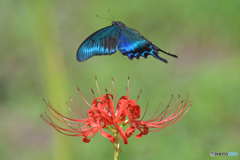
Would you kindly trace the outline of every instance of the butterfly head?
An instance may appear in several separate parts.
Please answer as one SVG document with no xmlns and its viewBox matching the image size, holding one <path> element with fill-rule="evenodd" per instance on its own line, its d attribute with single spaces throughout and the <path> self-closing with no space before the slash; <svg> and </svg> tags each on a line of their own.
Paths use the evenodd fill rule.
<svg viewBox="0 0 240 160">
<path fill-rule="evenodd" d="M 126 27 L 125 24 L 121 23 L 123 22 L 116 21 L 112 21 L 112 25 L 116 25 L 120 27 L 121 28 L 125 28 Z"/>
</svg>

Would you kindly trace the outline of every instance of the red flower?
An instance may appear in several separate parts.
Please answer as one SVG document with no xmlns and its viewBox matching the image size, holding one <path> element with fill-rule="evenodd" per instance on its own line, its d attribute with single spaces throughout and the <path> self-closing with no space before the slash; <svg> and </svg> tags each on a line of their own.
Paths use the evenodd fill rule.
<svg viewBox="0 0 240 160">
<path fill-rule="evenodd" d="M 159 108 L 158 106 L 158 108 L 152 117 L 147 121 L 138 120 L 138 117 L 139 119 L 141 112 L 141 107 L 135 104 L 133 108 L 132 106 L 129 113 L 129 119 L 127 123 L 131 124 L 131 125 L 128 129 L 127 127 L 126 133 L 127 137 L 130 137 L 134 132 L 137 129 L 141 132 L 134 137 L 136 138 L 140 138 L 144 135 L 147 135 L 149 131 L 150 132 L 153 132 L 158 131 L 169 125 L 174 123 L 180 119 L 186 114 L 190 107 L 190 105 L 188 108 L 190 101 L 186 101 L 184 104 L 184 100 L 183 100 L 175 111 L 170 115 L 168 117 L 164 119 L 172 110 L 176 105 L 179 99 L 179 97 L 173 106 L 169 111 L 167 111 L 169 106 L 169 105 L 166 107 L 162 113 L 153 118 L 157 112 Z"/>
<path fill-rule="evenodd" d="M 54 122 L 52 120 L 49 115 L 45 111 L 45 117 L 42 113 L 41 116 L 45 122 L 46 122 L 59 132 L 66 135 L 71 136 L 83 136 L 82 141 L 88 143 L 89 143 L 90 139 L 94 137 L 98 131 L 105 137 L 109 139 L 114 144 L 116 137 L 102 130 L 104 129 L 108 129 L 114 133 L 119 133 L 125 145 L 128 143 L 127 137 L 128 138 L 134 133 L 136 129 L 141 132 L 134 137 L 140 138 L 144 135 L 146 135 L 150 132 L 158 131 L 171 124 L 177 121 L 184 116 L 190 107 L 186 107 L 191 103 L 188 101 L 184 102 L 183 100 L 178 107 L 173 113 L 166 117 L 173 109 L 177 105 L 178 100 L 168 112 L 169 104 L 162 113 L 156 116 L 155 115 L 158 110 L 153 115 L 148 121 L 144 121 L 141 119 L 139 119 L 141 115 L 141 109 L 139 105 L 133 100 L 129 99 L 129 96 L 122 96 L 116 104 L 116 108 L 114 108 L 113 97 L 111 93 L 107 93 L 102 96 L 99 90 L 98 85 L 96 80 L 96 82 L 100 97 L 93 99 L 91 106 L 82 95 L 83 98 L 90 108 L 88 111 L 88 117 L 84 117 L 78 110 L 72 100 L 73 105 L 80 117 L 76 116 L 72 111 L 70 107 L 67 105 L 70 111 L 75 118 L 69 118 L 62 115 L 54 109 L 50 103 L 44 100 L 47 105 L 47 109 L 51 115 L 63 124 L 68 126 L 68 128 L 63 128 Z M 122 128 L 122 127 L 130 123 L 130 127 L 126 128 L 126 134 Z M 127 93 L 125 93 L 129 95 L 129 82 L 128 84 Z M 115 92 L 114 81 L 113 82 L 114 93 Z M 92 89 L 93 97 L 94 97 L 94 93 Z M 78 88 L 81 95 L 82 94 Z"/>
</svg>

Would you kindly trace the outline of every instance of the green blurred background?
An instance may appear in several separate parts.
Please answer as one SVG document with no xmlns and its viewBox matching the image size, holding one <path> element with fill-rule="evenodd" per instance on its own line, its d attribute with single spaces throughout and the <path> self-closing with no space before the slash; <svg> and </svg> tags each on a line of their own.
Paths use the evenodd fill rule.
<svg viewBox="0 0 240 160">
<path fill-rule="evenodd" d="M 211 159 L 209 151 L 222 152 L 240 152 L 239 147 L 240 140 L 239 136 L 240 128 L 239 122 L 240 76 L 239 71 L 240 63 L 240 18 L 239 14 L 240 0 L 227 1 L 223 0 L 214 1 L 204 0 L 199 1 L 181 0 L 138 0 L 128 1 L 104 0 L 100 1 L 92 0 L 82 0 L 58 1 L 48 0 L 36 1 L 32 0 L 18 1 L 0 0 L 0 35 L 1 39 L 0 48 L 0 118 L 0 159 L 15 160 L 33 160 L 52 159 L 56 160 L 91 159 L 103 160 L 108 159 L 113 159 L 113 144 L 99 134 L 88 144 L 82 142 L 81 137 L 68 137 L 57 132 L 44 122 L 39 116 L 46 108 L 42 98 L 49 100 L 54 107 L 64 115 L 70 115 L 65 102 L 71 103 L 70 97 L 72 97 L 79 110 L 86 115 L 88 107 L 82 99 L 77 90 L 78 85 L 87 101 L 91 102 L 92 98 L 90 89 L 97 91 L 93 75 L 97 76 L 101 92 L 111 84 L 111 76 L 115 79 L 117 97 L 124 95 L 127 84 L 127 76 L 130 76 L 130 98 L 135 99 L 140 89 L 143 90 L 138 104 L 145 109 L 148 96 L 150 100 L 147 116 L 151 116 L 157 108 L 159 102 L 162 102 L 161 109 L 165 108 L 173 93 L 175 102 L 179 93 L 183 100 L 189 95 L 192 105 L 188 113 L 178 122 L 158 132 L 150 133 L 140 139 L 130 138 L 128 146 L 121 143 L 123 153 L 119 155 L 119 160 L 128 159 L 136 160 L 155 159 Z M 122 55 L 118 50 L 115 55 L 95 57 L 81 63 L 76 61 L 76 52 L 82 41 L 98 29 L 111 25 L 111 21 L 96 18 L 96 14 L 102 17 L 111 18 L 107 11 L 109 9 L 115 20 L 123 22 L 129 27 L 136 29 L 148 39 L 165 51 L 178 55 L 178 59 L 159 53 L 162 57 L 167 59 L 169 63 L 165 64 L 152 57 L 130 60 Z M 239 157 L 231 157 L 236 160 Z"/>
</svg>

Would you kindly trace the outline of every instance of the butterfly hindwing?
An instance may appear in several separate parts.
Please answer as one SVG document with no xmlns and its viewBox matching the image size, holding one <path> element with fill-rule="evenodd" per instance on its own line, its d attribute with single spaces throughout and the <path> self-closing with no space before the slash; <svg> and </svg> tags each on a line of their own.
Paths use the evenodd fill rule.
<svg viewBox="0 0 240 160">
<path fill-rule="evenodd" d="M 118 47 L 121 53 L 126 56 L 130 59 L 137 58 L 138 60 L 140 56 L 147 58 L 148 55 L 151 55 L 156 58 L 166 63 L 168 62 L 164 59 L 158 56 L 158 51 L 162 51 L 160 49 L 145 38 L 137 31 L 131 28 L 126 27 L 124 30 L 121 30 L 119 38 L 119 47 Z"/>
<path fill-rule="evenodd" d="M 118 26 L 114 25 L 115 26 L 109 26 L 102 29 L 96 32 L 91 35 L 82 43 L 78 49 L 77 54 L 77 60 L 80 62 L 84 61 L 88 59 L 93 56 L 98 55 L 110 55 L 116 52 L 118 48 L 120 28 Z"/>
</svg>

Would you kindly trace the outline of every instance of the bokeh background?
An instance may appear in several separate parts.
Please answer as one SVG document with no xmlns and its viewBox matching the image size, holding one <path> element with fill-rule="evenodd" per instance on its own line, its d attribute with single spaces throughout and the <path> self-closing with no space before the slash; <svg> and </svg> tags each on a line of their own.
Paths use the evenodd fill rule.
<svg viewBox="0 0 240 160">
<path fill-rule="evenodd" d="M 111 0 L 76 0 L 64 1 L 44 0 L 40 1 L 28 0 L 22 1 L 0 0 L 0 68 L 0 118 L 0 159 L 15 160 L 33 160 L 52 159 L 56 160 L 91 159 L 105 160 L 113 158 L 113 144 L 98 133 L 89 144 L 83 143 L 80 137 L 68 137 L 57 132 L 44 122 L 39 116 L 46 108 L 42 98 L 49 100 L 58 111 L 65 115 L 70 115 L 65 102 L 71 103 L 71 96 L 81 112 L 86 114 L 88 108 L 77 90 L 78 85 L 88 102 L 92 101 L 91 87 L 97 92 L 94 75 L 98 76 L 98 82 L 102 93 L 111 83 L 111 77 L 114 77 L 117 97 L 124 95 L 127 84 L 127 77 L 130 76 L 130 98 L 135 99 L 141 88 L 143 90 L 138 104 L 145 109 L 148 97 L 150 99 L 147 117 L 152 115 L 161 101 L 161 109 L 165 108 L 173 94 L 173 102 L 177 99 L 179 93 L 184 100 L 189 95 L 192 106 L 188 113 L 179 121 L 158 132 L 151 133 L 139 139 L 130 138 L 128 146 L 121 143 L 123 153 L 120 154 L 119 159 L 143 160 L 148 159 L 211 159 L 209 151 L 222 152 L 240 152 L 239 148 L 240 140 L 239 136 L 240 128 L 239 122 L 240 76 L 239 71 L 240 63 L 240 18 L 239 14 L 240 0 L 227 1 L 223 0 L 214 1 L 204 0 L 198 1 L 184 0 L 180 1 L 176 0 L 123 0 L 119 1 Z M 159 54 L 170 62 L 166 64 L 152 57 L 131 60 L 121 55 L 120 51 L 110 56 L 94 57 L 81 63 L 76 61 L 76 52 L 80 44 L 92 33 L 111 24 L 110 21 L 97 18 L 96 14 L 102 17 L 112 19 L 107 10 L 109 9 L 114 18 L 137 30 L 155 44 L 165 51 L 178 55 L 178 60 L 161 53 Z M 231 158 L 236 159 L 240 156 Z"/>
</svg>

